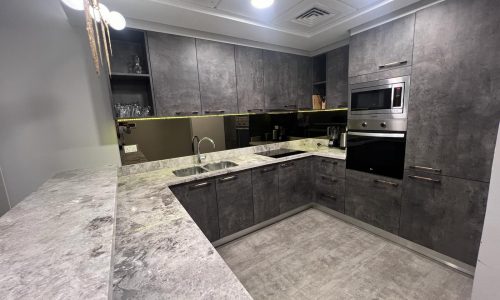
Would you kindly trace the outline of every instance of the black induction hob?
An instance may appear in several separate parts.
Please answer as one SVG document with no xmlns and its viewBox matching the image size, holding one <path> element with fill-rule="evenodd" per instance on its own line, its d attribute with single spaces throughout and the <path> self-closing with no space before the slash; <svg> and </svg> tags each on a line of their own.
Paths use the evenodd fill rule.
<svg viewBox="0 0 500 300">
<path fill-rule="evenodd" d="M 265 156 L 275 158 L 279 158 L 294 155 L 298 154 L 305 153 L 305 151 L 295 150 L 282 148 L 282 149 L 273 150 L 262 152 L 256 153 L 254 154 Z"/>
</svg>

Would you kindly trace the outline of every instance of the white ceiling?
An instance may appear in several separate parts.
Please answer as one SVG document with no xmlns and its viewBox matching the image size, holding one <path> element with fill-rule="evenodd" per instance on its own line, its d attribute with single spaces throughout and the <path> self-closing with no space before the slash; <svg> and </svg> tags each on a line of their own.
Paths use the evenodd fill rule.
<svg viewBox="0 0 500 300">
<path fill-rule="evenodd" d="M 266 48 L 284 48 L 281 50 L 305 54 L 312 54 L 344 40 L 349 37 L 349 30 L 369 22 L 383 22 L 385 18 L 394 18 L 394 14 L 427 6 L 437 0 L 278 0 L 274 0 L 274 5 L 269 8 L 260 10 L 253 7 L 248 0 L 101 0 L 114 10 L 118 10 L 125 15 L 130 26 L 138 28 L 186 35 L 251 45 Z M 313 7 L 327 14 L 320 16 L 307 17 L 299 21 L 295 19 Z"/>
</svg>

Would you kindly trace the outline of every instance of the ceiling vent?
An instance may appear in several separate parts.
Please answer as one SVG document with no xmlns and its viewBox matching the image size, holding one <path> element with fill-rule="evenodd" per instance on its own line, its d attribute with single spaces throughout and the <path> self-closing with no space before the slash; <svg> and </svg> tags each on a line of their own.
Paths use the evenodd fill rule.
<svg viewBox="0 0 500 300">
<path fill-rule="evenodd" d="M 293 21 L 293 22 L 301 24 L 310 27 L 312 27 L 325 20 L 326 19 L 328 19 L 334 15 L 334 13 L 332 13 L 324 9 L 314 7 L 296 17 Z"/>
</svg>

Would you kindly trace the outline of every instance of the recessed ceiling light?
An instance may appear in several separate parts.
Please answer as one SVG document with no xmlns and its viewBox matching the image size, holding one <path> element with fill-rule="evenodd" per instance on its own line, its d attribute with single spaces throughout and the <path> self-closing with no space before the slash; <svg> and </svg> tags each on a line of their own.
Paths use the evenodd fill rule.
<svg viewBox="0 0 500 300">
<path fill-rule="evenodd" d="M 255 8 L 262 9 L 270 7 L 274 2 L 274 0 L 251 0 L 251 3 Z"/>
</svg>

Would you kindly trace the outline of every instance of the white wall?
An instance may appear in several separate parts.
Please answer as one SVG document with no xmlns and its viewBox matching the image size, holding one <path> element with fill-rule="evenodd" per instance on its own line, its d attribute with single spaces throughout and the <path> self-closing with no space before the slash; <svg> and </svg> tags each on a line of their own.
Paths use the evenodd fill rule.
<svg viewBox="0 0 500 300">
<path fill-rule="evenodd" d="M 0 161 L 11 205 L 15 205 L 58 171 L 69 169 L 98 166 L 106 164 L 119 164 L 119 157 L 109 97 L 109 91 L 106 76 L 97 77 L 91 63 L 86 37 L 83 29 L 71 26 L 68 22 L 59 0 L 14 0 L 16 1 L 2 1 L 0 12 Z"/>
<path fill-rule="evenodd" d="M 492 170 L 486 213 L 478 259 L 475 273 L 472 297 L 475 300 L 495 300 L 500 299 L 500 131 L 498 134 Z"/>
</svg>

